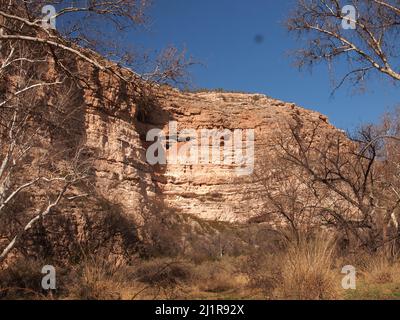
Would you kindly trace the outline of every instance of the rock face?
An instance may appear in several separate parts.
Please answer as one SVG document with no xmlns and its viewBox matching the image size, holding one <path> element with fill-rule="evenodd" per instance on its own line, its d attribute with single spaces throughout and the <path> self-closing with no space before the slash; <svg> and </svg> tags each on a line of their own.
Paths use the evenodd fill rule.
<svg viewBox="0 0 400 320">
<path fill-rule="evenodd" d="M 233 93 L 205 92 L 201 93 L 185 93 L 169 88 L 161 88 L 157 90 L 155 100 L 142 101 L 117 98 L 122 94 L 114 83 L 108 87 L 111 102 L 99 101 L 89 91 L 85 95 L 85 130 L 88 145 L 98 150 L 99 154 L 96 164 L 96 182 L 99 192 L 107 199 L 121 205 L 128 214 L 136 215 L 152 205 L 168 207 L 179 213 L 193 215 L 202 219 L 235 222 L 243 222 L 262 214 L 267 201 L 262 192 L 262 186 L 257 180 L 252 164 L 247 165 L 248 172 L 244 174 L 237 170 L 244 166 L 229 162 L 224 162 L 224 157 L 233 157 L 233 153 L 224 154 L 225 147 L 234 136 L 217 135 L 223 132 L 230 134 L 237 130 L 253 130 L 254 144 L 248 140 L 243 131 L 241 143 L 238 147 L 243 155 L 251 156 L 254 148 L 254 168 L 273 155 L 274 138 L 285 129 L 284 123 L 296 116 L 306 123 L 319 123 L 328 130 L 336 130 L 323 115 L 277 100 L 262 95 Z M 220 163 L 202 161 L 187 163 L 174 163 L 150 165 L 146 158 L 146 151 L 154 142 L 145 140 L 150 129 L 160 128 L 165 134 L 167 155 L 177 148 L 178 154 L 188 140 L 195 144 L 202 141 L 200 132 L 205 129 L 217 131 L 216 139 L 220 139 Z M 171 129 L 171 123 L 176 123 L 176 131 L 181 133 L 177 139 Z M 184 129 L 191 130 L 182 134 Z M 189 139 L 182 142 L 182 137 Z"/>
<path fill-rule="evenodd" d="M 35 68 L 33 79 L 55 85 L 38 87 L 34 95 L 25 97 L 21 105 L 32 104 L 31 126 L 40 133 L 35 141 L 31 156 L 26 157 L 14 179 L 17 183 L 39 174 L 47 176 L 84 169 L 85 179 L 68 188 L 62 203 L 39 225 L 26 234 L 34 255 L 41 251 L 44 257 L 58 255 L 62 259 L 72 257 L 84 246 L 89 253 L 110 246 L 117 256 L 131 257 L 127 252 L 138 252 L 139 242 L 145 243 L 150 232 L 160 233 L 153 222 L 166 225 L 164 215 L 174 221 L 182 218 L 192 230 L 202 223 L 199 219 L 238 223 L 269 216 L 269 202 L 263 183 L 277 167 L 276 137 L 288 137 L 288 123 L 294 121 L 307 130 L 315 125 L 322 129 L 319 139 L 326 133 L 336 131 L 321 114 L 261 95 L 219 92 L 182 92 L 167 86 L 158 86 L 148 83 L 132 72 L 110 62 L 90 51 L 85 51 L 85 57 L 102 63 L 94 64 L 63 51 L 56 60 L 45 45 L 34 52 L 38 60 L 47 59 Z M 44 207 L 55 190 L 54 185 L 38 186 L 23 195 L 23 208 L 10 206 L 8 210 L 26 213 L 26 222 L 37 213 L 36 208 Z M 0 87 L 3 91 L 13 93 L 24 81 L 17 67 L 0 80 Z M 23 225 L 17 219 L 11 229 L 6 222 L 4 239 L 11 238 Z M 284 177 L 278 181 L 271 179 L 274 191 L 282 187 L 282 181 L 292 184 Z M 31 139 L 29 130 L 23 139 Z M 260 179 L 258 175 L 260 171 L 266 175 Z M 7 245 L 6 241 L 0 242 L 0 247 Z M 7 152 L 4 146 L 0 153 Z M 186 219 L 189 215 L 197 219 Z"/>
</svg>

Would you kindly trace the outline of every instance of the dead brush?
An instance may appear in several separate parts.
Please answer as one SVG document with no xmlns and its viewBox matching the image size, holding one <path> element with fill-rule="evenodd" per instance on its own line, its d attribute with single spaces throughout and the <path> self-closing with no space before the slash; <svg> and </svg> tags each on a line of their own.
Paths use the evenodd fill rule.
<svg viewBox="0 0 400 320">
<path fill-rule="evenodd" d="M 44 262 L 31 259 L 19 259 L 3 270 L 0 270 L 0 299 L 32 299 L 36 300 L 45 299 L 51 299 L 51 296 L 48 295 L 46 291 L 42 290 L 41 286 L 41 282 L 43 275 L 41 272 Z"/>
<path fill-rule="evenodd" d="M 268 299 L 272 297 L 275 289 L 282 283 L 281 264 L 282 252 L 276 251 L 278 252 L 263 254 L 257 252 L 247 257 L 246 258 L 241 267 L 241 271 L 245 274 L 248 281 L 248 286 L 253 290 L 260 290 L 263 296 Z"/>
<path fill-rule="evenodd" d="M 195 274 L 193 284 L 195 286 L 201 291 L 212 293 L 221 293 L 230 291 L 239 286 L 239 272 L 235 265 L 235 259 L 233 258 L 224 257 L 219 260 L 206 262 L 196 266 L 195 270 Z"/>
</svg>

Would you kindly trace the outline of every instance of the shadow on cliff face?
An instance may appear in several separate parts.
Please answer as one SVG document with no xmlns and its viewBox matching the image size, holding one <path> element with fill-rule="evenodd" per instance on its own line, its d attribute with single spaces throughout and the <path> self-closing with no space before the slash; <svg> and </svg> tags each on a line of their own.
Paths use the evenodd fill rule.
<svg viewBox="0 0 400 320">
<path fill-rule="evenodd" d="M 105 119 L 114 116 L 130 122 L 134 121 L 132 110 L 134 96 L 129 94 L 126 84 L 94 71 L 86 79 L 82 79 L 86 70 L 74 59 L 67 55 L 60 55 L 60 62 L 64 64 L 62 69 L 51 65 L 47 71 L 50 78 L 65 79 L 61 85 L 47 89 L 43 96 L 37 104 L 38 113 L 37 118 L 38 124 L 46 129 L 47 150 L 43 150 L 50 159 L 48 172 L 59 170 L 60 164 L 74 161 L 78 152 L 83 148 L 85 160 L 89 157 L 94 160 L 101 155 L 102 150 L 96 150 L 85 145 L 87 134 L 87 118 L 88 108 L 96 109 L 99 115 Z M 63 199 L 59 207 L 54 209 L 50 215 L 41 221 L 22 239 L 21 244 L 26 244 L 26 250 L 21 246 L 17 249 L 25 256 L 33 255 L 56 260 L 76 260 L 86 252 L 92 253 L 101 249 L 125 259 L 133 253 L 138 242 L 138 235 L 135 223 L 128 218 L 122 208 L 120 203 L 115 203 L 105 199 L 95 187 L 96 171 L 92 161 L 89 176 L 86 180 L 70 190 L 68 196 L 84 195 L 75 201 Z M 38 189 L 30 196 L 40 200 L 42 191 Z M 142 189 L 143 197 L 147 197 L 145 185 Z M 67 75 L 64 70 L 69 70 Z"/>
<path fill-rule="evenodd" d="M 80 72 L 77 61 L 68 55 L 63 54 L 59 58 L 61 63 L 65 65 L 64 68 L 68 70 L 68 75 L 65 70 L 57 65 L 54 66 L 55 70 L 49 70 L 50 73 L 55 73 L 55 78 L 64 79 L 62 85 L 54 90 L 49 90 L 46 95 L 47 101 L 45 101 L 46 108 L 45 113 L 47 117 L 52 148 L 58 150 L 62 154 L 63 160 L 71 160 L 76 154 L 78 149 L 82 147 L 86 135 L 85 128 L 85 121 L 86 105 L 84 99 L 84 91 L 82 87 L 79 83 L 80 79 Z"/>
<path fill-rule="evenodd" d="M 147 150 L 155 141 L 146 141 L 146 136 L 150 129 L 160 129 L 164 130 L 170 122 L 175 120 L 174 116 L 164 108 L 154 92 L 151 90 L 145 90 L 136 98 L 136 106 L 135 125 L 140 136 L 140 141 L 144 150 Z M 149 170 L 150 170 L 154 187 L 155 198 L 151 199 L 148 196 L 144 186 L 143 187 L 142 192 L 145 197 L 145 201 L 149 204 L 150 214 L 158 214 L 160 210 L 167 209 L 162 198 L 162 189 L 160 185 L 166 182 L 164 175 L 166 171 L 167 165 L 160 164 L 152 165 L 148 164 Z M 143 173 L 139 172 L 140 177 L 143 181 Z"/>
<path fill-rule="evenodd" d="M 133 178 L 138 180 L 139 196 L 138 212 L 133 212 L 133 215 L 140 216 L 143 223 L 156 217 L 160 217 L 166 209 L 161 196 L 161 185 L 167 165 L 157 165 L 153 166 L 147 163 L 146 154 L 147 149 L 153 142 L 146 141 L 146 133 L 153 128 L 163 129 L 174 119 L 173 115 L 164 109 L 159 100 L 155 89 L 144 82 L 142 87 L 140 82 L 131 84 L 93 69 L 90 76 L 90 87 L 87 93 L 81 92 L 82 99 L 74 105 L 87 104 L 86 108 L 93 108 L 104 123 L 109 123 L 111 118 L 116 118 L 128 124 L 140 136 L 138 141 L 121 141 L 121 151 L 124 156 L 122 162 L 124 166 L 133 166 L 136 170 Z M 73 126 L 77 131 L 76 135 L 85 136 L 85 119 L 76 119 L 77 123 Z M 135 225 L 129 224 L 132 232 L 143 240 L 147 236 L 138 234 Z M 124 203 L 112 200 L 113 205 L 118 205 L 123 213 Z M 145 152 L 139 156 L 132 151 Z M 94 150 L 101 156 L 103 150 Z M 125 216 L 131 216 L 131 212 L 125 212 Z M 85 115 L 87 110 L 83 109 L 81 114 Z M 133 148 L 128 153 L 126 148 Z M 138 148 L 136 143 L 140 144 Z"/>
<path fill-rule="evenodd" d="M 122 262 L 129 262 L 136 252 L 139 242 L 137 230 L 135 223 L 127 218 L 122 209 L 119 205 L 111 202 L 97 195 L 89 196 L 73 203 L 66 203 L 61 207 L 55 210 L 51 218 L 44 221 L 36 227 L 26 236 L 25 243 L 29 243 L 29 249 L 25 251 L 25 256 L 39 257 L 43 259 L 51 260 L 54 264 L 61 263 L 78 263 L 87 256 L 94 255 L 105 252 L 107 257 L 117 259 Z"/>
<path fill-rule="evenodd" d="M 135 134 L 126 134 L 127 137 L 132 136 L 133 141 L 125 141 L 121 138 L 121 152 L 123 155 L 122 166 L 129 166 L 135 168 L 134 176 L 130 177 L 138 181 L 138 185 L 140 197 L 140 203 L 137 207 L 140 212 L 133 212 L 134 215 L 141 215 L 144 221 L 144 216 L 155 213 L 158 211 L 155 207 L 164 207 L 159 196 L 161 192 L 158 185 L 158 181 L 165 171 L 165 166 L 152 166 L 147 163 L 146 156 L 147 149 L 153 142 L 146 142 L 146 135 L 148 131 L 154 128 L 163 129 L 168 123 L 174 119 L 170 113 L 164 110 L 157 97 L 156 91 L 158 89 L 139 79 L 133 79 L 131 84 L 124 81 L 97 71 L 93 70 L 90 78 L 93 83 L 93 88 L 90 89 L 90 107 L 94 108 L 96 113 L 104 123 L 109 123 L 111 118 L 115 118 L 124 122 L 134 131 L 139 135 L 139 139 L 136 140 Z M 104 137 L 106 141 L 109 137 Z"/>
<path fill-rule="evenodd" d="M 61 171 L 62 163 L 73 161 L 80 148 L 88 149 L 84 156 L 91 157 L 95 160 L 102 157 L 101 143 L 94 148 L 84 145 L 89 133 L 87 114 L 92 111 L 101 118 L 105 124 L 116 118 L 129 124 L 139 134 L 140 152 L 146 151 L 151 142 L 146 142 L 146 133 L 153 128 L 163 129 L 175 118 L 164 109 L 151 89 L 137 90 L 136 85 L 131 85 L 112 76 L 88 67 L 67 55 L 58 56 L 61 67 L 56 64 L 48 66 L 48 78 L 55 79 L 65 79 L 61 85 L 46 90 L 37 106 L 40 113 L 37 119 L 46 130 L 46 148 L 43 152 L 50 157 L 48 172 Z M 26 250 L 19 246 L 20 253 L 25 256 L 35 255 L 58 260 L 77 259 L 85 250 L 92 253 L 101 248 L 125 257 L 127 252 L 132 253 L 139 240 L 137 224 L 130 220 L 121 203 L 104 198 L 96 185 L 96 167 L 92 165 L 89 178 L 83 183 L 69 190 L 68 197 L 73 198 L 77 195 L 84 195 L 77 200 L 71 201 L 64 199 L 59 207 L 55 209 L 23 238 L 20 244 L 28 244 Z M 146 154 L 141 154 L 139 159 L 124 158 L 123 162 L 135 168 L 134 178 L 139 180 L 138 186 L 141 198 L 139 207 L 143 208 L 142 212 L 135 213 L 144 216 L 158 217 L 165 208 L 161 195 L 160 184 L 166 169 L 164 165 L 152 166 L 143 162 Z M 39 202 L 43 202 L 42 190 L 38 188 L 31 196 Z"/>
</svg>

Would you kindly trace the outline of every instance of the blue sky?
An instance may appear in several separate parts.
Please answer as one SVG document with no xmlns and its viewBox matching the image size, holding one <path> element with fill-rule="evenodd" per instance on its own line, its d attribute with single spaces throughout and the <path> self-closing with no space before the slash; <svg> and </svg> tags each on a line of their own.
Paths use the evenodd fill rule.
<svg viewBox="0 0 400 320">
<path fill-rule="evenodd" d="M 356 95 L 350 86 L 342 87 L 332 99 L 331 94 L 333 88 L 326 66 L 322 65 L 310 72 L 306 71 L 301 72 L 293 66 L 293 60 L 287 53 L 303 45 L 287 32 L 283 24 L 289 11 L 293 8 L 294 0 L 278 1 L 264 0 L 155 0 L 149 14 L 151 21 L 147 31 L 134 33 L 129 39 L 132 44 L 160 50 L 169 45 L 187 48 L 188 53 L 203 64 L 192 68 L 191 72 L 195 88 L 220 88 L 250 92 L 262 93 L 272 97 L 297 104 L 306 108 L 316 110 L 327 115 L 333 124 L 345 130 L 352 130 L 362 123 L 377 121 L 382 113 L 396 106 L 400 100 L 399 88 L 395 87 L 387 80 L 382 79 L 371 82 L 366 93 Z M 338 66 L 334 72 L 345 71 Z M 263 41 L 254 41 L 258 35 Z"/>
</svg>

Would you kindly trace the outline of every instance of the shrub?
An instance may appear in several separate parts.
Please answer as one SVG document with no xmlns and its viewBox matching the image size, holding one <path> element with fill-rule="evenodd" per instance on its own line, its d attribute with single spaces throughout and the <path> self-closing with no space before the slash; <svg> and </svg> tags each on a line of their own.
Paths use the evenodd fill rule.
<svg viewBox="0 0 400 320">
<path fill-rule="evenodd" d="M 235 260 L 232 258 L 225 257 L 221 259 L 222 260 L 205 262 L 200 265 L 196 266 L 195 273 L 195 281 L 198 285 L 199 289 L 206 292 L 215 293 L 219 293 L 227 291 L 238 287 L 237 278 L 238 272 L 235 266 Z"/>
<path fill-rule="evenodd" d="M 5 299 L 31 299 L 46 298 L 45 293 L 41 287 L 41 283 L 43 275 L 41 272 L 42 268 L 45 264 L 39 261 L 31 259 L 19 259 L 13 263 L 4 270 L 0 271 L 0 298 Z"/>
<path fill-rule="evenodd" d="M 281 252 L 276 252 L 272 254 L 263 254 L 258 252 L 247 257 L 242 267 L 242 271 L 247 277 L 249 282 L 249 286 L 253 289 L 260 289 L 263 295 L 268 298 L 272 297 L 275 289 L 282 281 L 281 264 Z"/>
<path fill-rule="evenodd" d="M 143 240 L 139 248 L 140 255 L 145 258 L 177 257 L 183 250 L 183 237 L 184 225 L 178 215 L 162 208 L 157 214 L 153 214 L 145 218 L 145 223 L 141 229 Z"/>
<path fill-rule="evenodd" d="M 187 263 L 183 262 L 160 259 L 156 259 L 150 261 L 144 262 L 136 268 L 136 276 L 139 281 L 146 283 L 152 286 L 165 288 L 172 287 L 182 283 L 188 282 L 192 277 L 192 270 L 191 266 Z"/>
<path fill-rule="evenodd" d="M 255 102 L 256 102 L 262 99 L 264 97 L 260 95 L 253 95 L 252 97 L 252 101 Z"/>
</svg>

